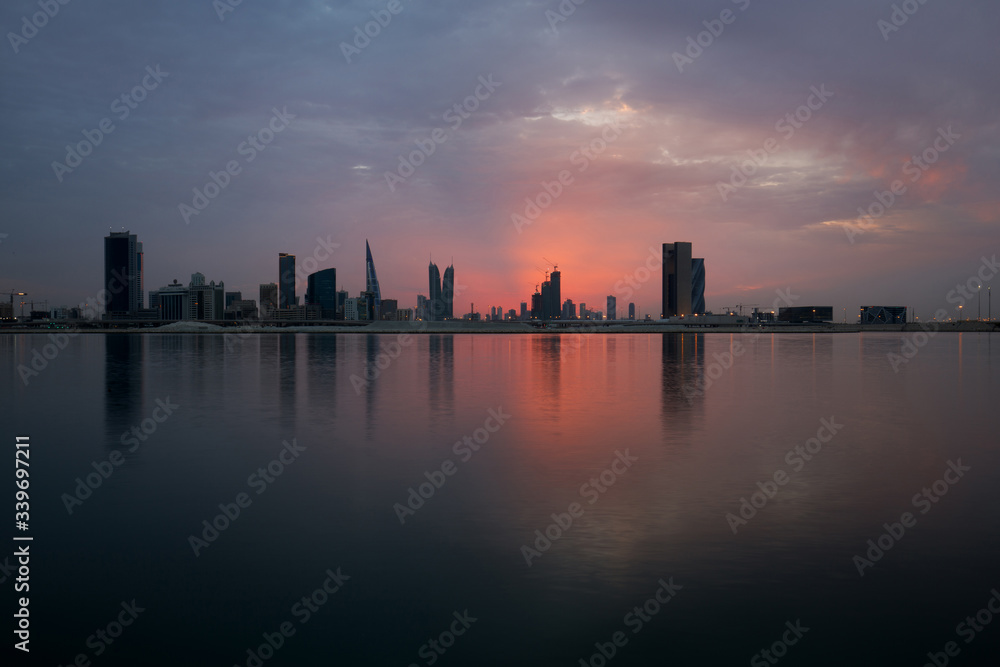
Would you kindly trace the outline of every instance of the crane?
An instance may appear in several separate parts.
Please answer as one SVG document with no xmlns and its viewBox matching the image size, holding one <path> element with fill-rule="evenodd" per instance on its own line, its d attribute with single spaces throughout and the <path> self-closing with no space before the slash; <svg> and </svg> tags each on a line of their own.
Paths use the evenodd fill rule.
<svg viewBox="0 0 1000 667">
<path fill-rule="evenodd" d="M 35 301 L 30 301 L 26 303 L 28 303 L 30 307 L 29 313 L 34 313 L 35 311 Z M 46 307 L 47 307 L 47 300 L 44 300 L 37 302 L 38 303 Z"/>
</svg>

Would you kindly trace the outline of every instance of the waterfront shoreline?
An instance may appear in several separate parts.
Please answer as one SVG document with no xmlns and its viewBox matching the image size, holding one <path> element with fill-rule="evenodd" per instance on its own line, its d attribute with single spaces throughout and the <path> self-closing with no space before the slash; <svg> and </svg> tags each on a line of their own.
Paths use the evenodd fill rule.
<svg viewBox="0 0 1000 667">
<path fill-rule="evenodd" d="M 152 327 L 93 328 L 87 327 L 69 327 L 57 324 L 1 328 L 0 333 L 7 334 L 39 333 L 86 334 L 193 334 L 250 335 L 303 333 L 316 334 L 416 335 L 423 334 L 557 334 L 561 335 L 678 333 L 695 334 L 787 334 L 886 333 L 930 332 L 945 333 L 981 333 L 1000 332 L 1000 322 L 952 322 L 910 323 L 903 325 L 822 324 L 745 326 L 712 326 L 702 327 L 679 324 L 637 323 L 603 324 L 568 323 L 541 328 L 522 323 L 476 322 L 384 322 L 368 324 L 334 324 L 242 325 L 234 324 L 225 326 L 196 322 L 184 322 Z"/>
</svg>

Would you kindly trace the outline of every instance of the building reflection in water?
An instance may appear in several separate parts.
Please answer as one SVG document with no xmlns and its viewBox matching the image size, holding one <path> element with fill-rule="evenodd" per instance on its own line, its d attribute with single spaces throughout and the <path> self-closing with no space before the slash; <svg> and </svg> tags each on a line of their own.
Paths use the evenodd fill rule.
<svg viewBox="0 0 1000 667">
<path fill-rule="evenodd" d="M 450 417 L 454 415 L 454 336 L 450 334 L 430 334 L 428 338 L 429 349 L 427 373 L 428 381 L 428 394 L 431 419 L 445 416 Z"/>
<path fill-rule="evenodd" d="M 297 340 L 298 334 L 279 334 L 278 339 L 278 407 L 279 423 L 284 431 L 294 433 L 296 426 L 296 402 Z"/>
<path fill-rule="evenodd" d="M 122 449 L 121 437 L 123 433 L 142 422 L 144 416 L 142 412 L 145 398 L 144 375 L 147 337 L 140 334 L 104 334 L 105 348 L 105 386 L 104 407 L 106 436 L 105 440 L 107 449 Z"/>
<path fill-rule="evenodd" d="M 310 409 L 310 419 L 315 420 L 332 421 L 336 419 L 337 396 L 337 368 L 338 334 L 319 333 L 306 335 L 307 346 L 308 402 Z"/>
<path fill-rule="evenodd" d="M 705 334 L 665 333 L 662 335 L 662 408 L 661 415 L 664 428 L 670 430 L 682 429 L 689 425 L 692 411 L 702 409 L 704 400 Z"/>
<path fill-rule="evenodd" d="M 561 357 L 564 348 L 561 334 L 541 334 L 532 336 L 531 346 L 532 372 L 538 374 L 533 377 L 532 381 L 534 392 L 539 398 L 538 402 L 543 411 L 556 414 L 560 414 L 561 382 Z"/>
</svg>

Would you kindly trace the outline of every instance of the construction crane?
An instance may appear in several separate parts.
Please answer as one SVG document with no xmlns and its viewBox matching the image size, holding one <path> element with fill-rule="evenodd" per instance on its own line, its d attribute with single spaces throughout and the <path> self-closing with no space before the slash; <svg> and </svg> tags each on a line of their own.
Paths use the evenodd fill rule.
<svg viewBox="0 0 1000 667">
<path fill-rule="evenodd" d="M 758 304 L 747 304 L 739 303 L 734 307 L 738 308 L 739 314 L 741 317 L 743 314 L 743 309 L 746 307 L 757 307 L 760 305 Z"/>
<path fill-rule="evenodd" d="M 558 267 L 557 263 L 551 261 L 544 257 L 542 258 L 553 267 L 553 271 L 557 271 Z"/>
</svg>

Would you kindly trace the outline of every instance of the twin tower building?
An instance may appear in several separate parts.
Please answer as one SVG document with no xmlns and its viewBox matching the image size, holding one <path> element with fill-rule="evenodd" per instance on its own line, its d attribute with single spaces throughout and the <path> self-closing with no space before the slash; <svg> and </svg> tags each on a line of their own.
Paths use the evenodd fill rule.
<svg viewBox="0 0 1000 667">
<path fill-rule="evenodd" d="M 454 318 L 454 269 L 453 265 L 446 268 L 444 272 L 443 282 L 438 266 L 432 262 L 429 265 L 429 290 L 430 294 L 425 306 L 426 319 L 430 321 L 442 321 Z"/>
<path fill-rule="evenodd" d="M 692 244 L 688 241 L 662 244 L 663 275 L 662 296 L 662 317 L 665 318 L 705 314 L 705 262 L 703 258 L 692 258 Z"/>
</svg>

